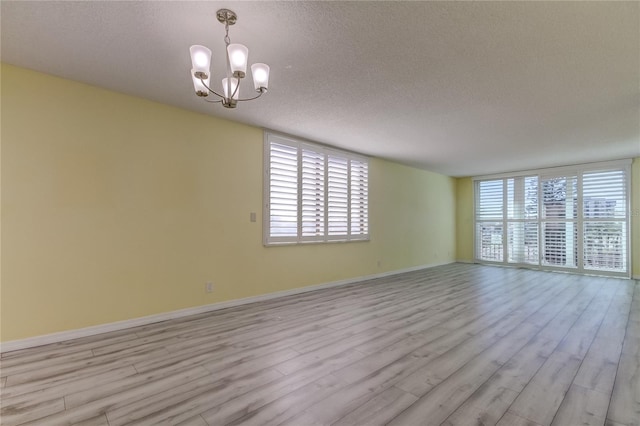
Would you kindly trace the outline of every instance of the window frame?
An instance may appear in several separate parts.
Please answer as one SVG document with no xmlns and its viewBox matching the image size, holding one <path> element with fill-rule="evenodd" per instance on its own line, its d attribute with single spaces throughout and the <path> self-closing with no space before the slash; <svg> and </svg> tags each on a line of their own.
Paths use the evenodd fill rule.
<svg viewBox="0 0 640 426">
<path fill-rule="evenodd" d="M 346 151 L 276 132 L 264 130 L 263 153 L 263 245 L 267 247 L 289 245 L 336 243 L 370 241 L 369 198 L 369 158 L 363 155 Z M 297 172 L 296 203 L 297 207 L 296 218 L 296 236 L 271 236 L 271 146 L 272 142 L 290 147 L 295 147 L 297 154 L 296 168 Z M 323 235 L 304 235 L 303 228 L 303 176 L 302 172 L 303 166 L 302 158 L 304 149 L 324 155 L 324 163 L 323 174 L 324 184 L 322 190 L 324 195 L 323 210 Z M 346 220 L 347 233 L 337 235 L 330 235 L 329 189 L 329 156 L 347 160 L 347 202 Z M 358 180 L 356 185 L 352 185 L 353 172 L 352 167 L 352 162 L 357 162 L 365 165 L 364 170 L 366 181 L 365 185 L 364 204 L 361 197 L 356 209 L 352 204 L 355 188 L 363 189 L 362 180 Z M 354 218 L 354 211 L 367 214 L 364 220 L 366 233 L 353 234 L 352 229 Z"/>
<path fill-rule="evenodd" d="M 601 162 L 515 172 L 473 177 L 473 218 L 474 222 L 473 233 L 474 262 L 478 263 L 519 267 L 543 270 L 557 271 L 630 278 L 633 270 L 632 241 L 632 218 L 631 211 L 632 207 L 631 184 L 631 159 Z M 583 182 L 584 176 L 592 172 L 623 171 L 625 181 L 625 220 L 615 219 L 611 221 L 624 223 L 624 232 L 626 233 L 625 252 L 626 271 L 622 272 L 589 268 L 584 266 L 584 224 L 599 222 L 585 217 L 583 198 L 584 193 Z M 575 219 L 568 219 L 563 222 L 576 223 L 575 231 L 578 236 L 577 241 L 577 255 L 578 261 L 576 267 L 560 267 L 545 265 L 542 259 L 543 246 L 542 241 L 543 237 L 542 228 L 545 223 L 550 223 L 550 219 L 544 217 L 542 209 L 542 198 L 540 190 L 541 183 L 545 178 L 567 176 L 576 175 L 577 199 L 577 211 Z M 538 263 L 520 263 L 510 262 L 507 254 L 508 248 L 508 230 L 507 179 L 527 178 L 535 175 L 538 179 L 538 210 L 537 214 L 538 232 Z M 479 186 L 481 181 L 502 180 L 504 197 L 502 225 L 503 223 L 502 240 L 504 255 L 501 261 L 484 260 L 480 258 L 478 243 L 478 225 L 484 221 L 478 220 L 479 206 Z M 607 218 L 600 222 L 608 222 Z"/>
</svg>

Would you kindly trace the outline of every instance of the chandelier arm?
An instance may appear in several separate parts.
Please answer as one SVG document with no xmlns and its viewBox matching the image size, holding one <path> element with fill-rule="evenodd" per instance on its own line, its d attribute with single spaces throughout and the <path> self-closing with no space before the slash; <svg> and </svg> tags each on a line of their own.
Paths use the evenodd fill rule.
<svg viewBox="0 0 640 426">
<path fill-rule="evenodd" d="M 243 99 L 238 99 L 239 103 L 241 101 L 249 101 L 254 100 L 260 97 L 264 92 L 261 91 L 257 96 L 251 98 Z"/>
<path fill-rule="evenodd" d="M 222 103 L 222 100 L 212 101 L 213 100 L 202 99 L 206 102 L 211 103 Z"/>
<path fill-rule="evenodd" d="M 222 95 L 218 93 L 209 87 L 207 85 L 202 77 L 200 77 L 200 79 L 203 85 L 208 91 L 217 96 L 224 99 L 225 97 Z"/>
</svg>

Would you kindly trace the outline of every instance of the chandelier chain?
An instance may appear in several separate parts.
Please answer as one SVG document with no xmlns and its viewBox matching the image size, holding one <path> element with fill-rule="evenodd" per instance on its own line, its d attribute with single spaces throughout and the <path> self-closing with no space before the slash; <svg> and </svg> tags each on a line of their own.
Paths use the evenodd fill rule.
<svg viewBox="0 0 640 426">
<path fill-rule="evenodd" d="M 229 46 L 230 42 L 229 31 L 229 25 L 228 21 L 225 21 L 225 28 L 226 34 L 224 40 L 227 46 Z"/>
</svg>

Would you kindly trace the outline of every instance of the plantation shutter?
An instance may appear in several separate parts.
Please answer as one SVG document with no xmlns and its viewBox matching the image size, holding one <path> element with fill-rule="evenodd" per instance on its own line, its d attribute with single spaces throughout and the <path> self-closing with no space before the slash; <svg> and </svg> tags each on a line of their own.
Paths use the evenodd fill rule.
<svg viewBox="0 0 640 426">
<path fill-rule="evenodd" d="M 351 160 L 350 188 L 351 192 L 351 236 L 355 239 L 364 237 L 368 235 L 368 165 L 365 161 Z"/>
<path fill-rule="evenodd" d="M 535 264 L 539 263 L 538 238 L 538 224 L 537 220 L 538 202 L 538 176 L 524 176 L 507 179 L 507 226 L 508 262 L 516 264 Z"/>
<path fill-rule="evenodd" d="M 551 270 L 567 270 L 616 276 L 630 276 L 630 233 L 629 195 L 631 160 L 614 161 L 523 172 L 511 175 L 474 178 L 475 212 L 475 257 L 478 261 L 535 266 Z"/>
<path fill-rule="evenodd" d="M 583 210 L 583 261 L 585 270 L 608 271 L 625 271 L 627 267 L 627 228 L 626 224 L 627 206 L 627 189 L 626 174 L 624 170 L 607 170 L 584 173 L 583 178 Z"/>
<path fill-rule="evenodd" d="M 295 241 L 297 237 L 298 197 L 298 147 L 271 142 L 269 149 L 270 156 L 269 189 L 269 223 L 270 237 L 279 239 L 281 241 Z"/>
<path fill-rule="evenodd" d="M 329 236 L 336 236 L 348 234 L 349 215 L 349 187 L 348 183 L 349 171 L 349 161 L 345 158 L 333 155 L 328 155 L 328 164 L 327 169 L 328 177 L 327 200 L 327 211 L 328 219 L 327 224 Z"/>
<path fill-rule="evenodd" d="M 265 165 L 266 175 L 264 191 L 265 200 L 264 221 L 264 245 L 290 243 L 365 240 L 369 240 L 368 201 L 368 160 L 364 157 L 313 144 L 266 133 L 265 142 Z"/>
<path fill-rule="evenodd" d="M 562 176 L 551 176 L 541 177 L 540 181 L 542 213 L 541 235 L 542 245 L 542 263 L 548 266 L 562 268 L 577 268 L 577 175 L 570 174 Z"/>
<path fill-rule="evenodd" d="M 501 179 L 495 180 L 481 181 L 477 183 L 476 228 L 476 241 L 478 258 L 487 261 L 502 261 L 504 254 L 503 238 L 504 220 L 504 198 L 503 191 L 504 181 Z"/>
<path fill-rule="evenodd" d="M 325 154 L 317 152 L 303 147 L 302 152 L 302 226 L 302 236 L 311 239 L 319 239 L 325 235 L 325 172 Z"/>
</svg>

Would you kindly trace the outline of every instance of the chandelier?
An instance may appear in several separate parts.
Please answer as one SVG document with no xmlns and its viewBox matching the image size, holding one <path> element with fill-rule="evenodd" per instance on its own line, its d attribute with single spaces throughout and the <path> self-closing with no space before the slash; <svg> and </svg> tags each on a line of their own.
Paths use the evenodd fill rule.
<svg viewBox="0 0 640 426">
<path fill-rule="evenodd" d="M 251 98 L 239 99 L 240 82 L 246 75 L 248 52 L 247 47 L 241 44 L 231 44 L 229 36 L 229 26 L 235 24 L 237 20 L 237 15 L 229 9 L 219 9 L 217 13 L 217 18 L 220 23 L 224 24 L 226 33 L 224 39 L 226 46 L 226 78 L 222 79 L 223 95 L 210 88 L 210 74 L 211 50 L 201 45 L 194 45 L 190 47 L 192 66 L 191 73 L 195 91 L 197 96 L 205 98 L 212 94 L 219 97 L 219 100 L 203 100 L 213 103 L 220 103 L 227 108 L 236 108 L 237 102 L 253 100 L 258 98 L 267 91 L 270 67 L 262 62 L 251 65 L 251 70 L 255 91 L 259 94 Z"/>
</svg>

